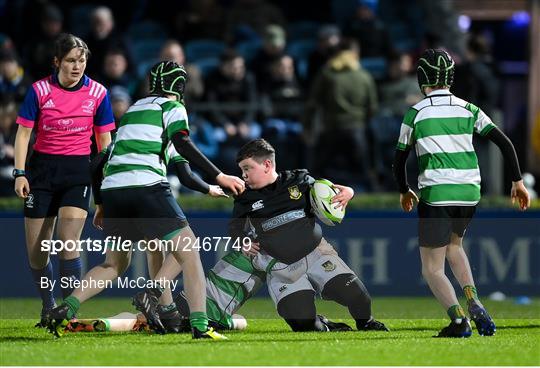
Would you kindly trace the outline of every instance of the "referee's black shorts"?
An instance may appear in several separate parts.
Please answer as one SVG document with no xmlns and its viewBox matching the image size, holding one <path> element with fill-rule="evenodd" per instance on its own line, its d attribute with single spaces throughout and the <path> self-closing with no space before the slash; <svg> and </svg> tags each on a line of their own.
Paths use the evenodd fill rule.
<svg viewBox="0 0 540 368">
<path fill-rule="evenodd" d="M 419 229 L 419 245 L 422 247 L 436 248 L 445 246 L 450 243 L 452 232 L 462 238 L 476 210 L 476 206 L 433 206 L 421 201 L 418 203 Z"/>
<path fill-rule="evenodd" d="M 104 235 L 120 237 L 125 240 L 137 241 L 147 239 L 162 239 L 174 232 L 189 225 L 186 217 L 172 194 L 168 183 L 160 183 L 151 186 L 114 189 L 101 191 L 104 215 Z"/>
<path fill-rule="evenodd" d="M 24 216 L 30 218 L 38 218 L 53 217 L 58 215 L 59 208 L 69 206 L 80 208 L 86 211 L 88 210 L 91 187 L 90 182 L 89 155 L 58 155 L 46 154 L 34 151 L 27 167 L 27 176 L 30 187 L 30 192 L 24 203 Z"/>
</svg>

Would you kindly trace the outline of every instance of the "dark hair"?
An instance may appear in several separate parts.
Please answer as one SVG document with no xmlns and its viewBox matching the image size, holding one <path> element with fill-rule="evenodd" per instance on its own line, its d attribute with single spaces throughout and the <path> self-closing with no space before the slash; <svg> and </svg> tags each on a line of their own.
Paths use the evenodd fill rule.
<svg viewBox="0 0 540 368">
<path fill-rule="evenodd" d="M 237 58 L 242 57 L 235 49 L 229 48 L 227 49 L 225 49 L 220 56 L 220 61 L 222 64 L 225 63 L 229 62 Z"/>
<path fill-rule="evenodd" d="M 331 56 L 331 57 L 335 57 L 345 51 L 351 51 L 355 52 L 360 53 L 360 45 L 355 39 L 347 37 L 343 38 L 342 38 L 338 44 L 333 46 L 329 48 L 329 52 Z"/>
<path fill-rule="evenodd" d="M 119 47 L 114 47 L 110 48 L 106 51 L 105 56 L 109 56 L 113 55 L 115 56 L 120 55 L 124 57 L 127 61 L 127 54 L 125 50 L 123 48 Z"/>
<path fill-rule="evenodd" d="M 80 38 L 72 34 L 67 33 L 63 33 L 58 36 L 55 42 L 55 49 L 54 56 L 60 61 L 73 49 L 78 48 L 82 49 L 87 59 L 89 58 L 91 54 L 89 49 L 86 43 Z"/>
<path fill-rule="evenodd" d="M 15 50 L 9 49 L 4 49 L 0 50 L 0 62 L 11 62 L 15 61 L 19 63 L 20 62 L 17 54 Z"/>
<path fill-rule="evenodd" d="M 260 163 L 267 159 L 271 160 L 275 165 L 275 150 L 271 144 L 264 139 L 260 139 L 252 140 L 246 144 L 238 151 L 236 159 L 237 164 L 244 159 L 252 158 L 256 161 Z"/>
<path fill-rule="evenodd" d="M 339 51 L 351 51 L 360 52 L 360 46 L 358 42 L 354 39 L 349 37 L 345 37 L 339 42 L 338 47 Z"/>
</svg>

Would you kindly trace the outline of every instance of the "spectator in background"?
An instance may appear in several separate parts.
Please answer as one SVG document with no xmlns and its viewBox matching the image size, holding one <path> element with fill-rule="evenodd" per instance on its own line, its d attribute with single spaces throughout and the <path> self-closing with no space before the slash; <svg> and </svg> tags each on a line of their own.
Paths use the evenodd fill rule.
<svg viewBox="0 0 540 368">
<path fill-rule="evenodd" d="M 341 43 L 338 51 L 321 71 L 314 82 L 307 102 L 304 120 L 305 135 L 309 136 L 316 111 L 320 111 L 322 115 L 322 128 L 315 143 L 314 174 L 329 178 L 350 185 L 356 186 L 360 183 L 364 185 L 366 189 L 372 189 L 376 185 L 369 158 L 369 142 L 366 138 L 366 129 L 377 108 L 377 95 L 374 81 L 370 74 L 361 67 L 359 60 L 359 46 L 354 40 L 344 39 Z"/>
<path fill-rule="evenodd" d="M 493 70 L 491 63 L 490 49 L 487 40 L 481 35 L 476 35 L 472 34 L 468 39 L 464 62 L 456 66 L 456 70 L 454 83 L 452 87 L 452 92 L 479 107 L 488 115 L 492 115 L 497 106 L 499 91 L 499 82 Z"/>
<path fill-rule="evenodd" d="M 201 71 L 197 65 L 186 63 L 185 54 L 183 48 L 179 42 L 171 39 L 165 42 L 160 52 L 160 60 L 170 60 L 174 61 L 180 65 L 183 65 L 187 73 L 188 79 L 183 96 L 185 105 L 188 106 L 193 102 L 199 101 L 203 98 L 204 92 L 204 83 Z M 201 115 L 191 113 L 189 117 L 190 119 L 190 135 L 197 146 L 204 155 L 213 160 L 218 160 L 218 143 L 216 139 L 214 127 Z"/>
<path fill-rule="evenodd" d="M 185 9 L 178 13 L 175 18 L 175 31 L 178 38 L 184 41 L 200 38 L 219 39 L 223 39 L 223 31 L 225 24 L 225 12 L 218 0 L 191 0 Z"/>
<path fill-rule="evenodd" d="M 262 86 L 262 98 L 267 100 L 270 107 L 266 115 L 270 116 L 295 121 L 300 121 L 302 113 L 301 109 L 294 105 L 302 102 L 304 95 L 303 90 L 296 76 L 295 71 L 294 61 L 290 55 L 282 55 L 271 64 L 270 74 L 267 83 Z"/>
<path fill-rule="evenodd" d="M 338 45 L 341 39 L 341 31 L 336 25 L 327 25 L 320 28 L 318 34 L 318 39 L 317 48 L 309 55 L 308 64 L 307 79 L 306 84 L 310 86 L 317 74 L 335 52 L 335 49 Z"/>
<path fill-rule="evenodd" d="M 14 99 L 16 103 L 21 103 L 24 99 L 28 88 L 32 82 L 32 78 L 28 75 L 20 64 L 17 56 L 14 50 L 0 50 L 0 94 L 3 96 L 10 96 Z"/>
<path fill-rule="evenodd" d="M 275 24 L 285 27 L 286 21 L 282 12 L 279 8 L 265 0 L 235 0 L 233 5 L 230 9 L 227 17 L 226 28 L 227 41 L 234 41 L 236 42 L 248 39 L 253 39 L 264 34 L 265 30 L 268 25 Z"/>
<path fill-rule="evenodd" d="M 278 156 L 278 161 L 282 163 L 282 170 L 292 169 L 303 166 L 302 157 L 304 150 L 303 143 L 301 139 L 302 127 L 300 123 L 303 110 L 303 100 L 304 94 L 301 86 L 296 77 L 294 63 L 293 59 L 287 55 L 282 55 L 271 64 L 270 77 L 267 84 L 263 86 L 261 98 L 265 119 L 263 133 L 264 138 L 268 140 L 275 148 Z"/>
<path fill-rule="evenodd" d="M 356 39 L 362 47 L 362 57 L 380 57 L 389 58 L 393 51 L 391 40 L 388 32 L 383 23 L 377 17 L 372 9 L 362 1 L 358 1 L 356 11 L 351 19 L 347 22 L 343 32 L 345 36 Z"/>
<path fill-rule="evenodd" d="M 469 36 L 467 43 L 464 62 L 456 65 L 456 69 L 454 82 L 452 86 L 452 93 L 468 101 L 481 108 L 487 115 L 492 117 L 495 123 L 500 122 L 497 107 L 500 88 L 498 80 L 491 64 L 491 58 L 489 45 L 485 37 L 478 34 L 473 34 Z M 482 189 L 483 193 L 497 194 L 492 192 L 493 188 L 491 184 L 493 180 L 499 180 L 491 177 L 490 162 L 490 145 L 488 140 L 474 136 L 473 140 L 478 158 L 480 170 L 487 174 L 482 183 Z M 513 140 L 516 142 L 526 142 L 525 139 Z M 517 144 L 518 153 L 520 148 L 524 146 Z"/>
<path fill-rule="evenodd" d="M 63 15 L 60 9 L 56 6 L 52 4 L 47 4 L 44 8 L 40 18 L 40 29 L 32 33 L 36 38 L 29 42 L 25 52 L 26 56 L 25 59 L 28 63 L 28 67 L 31 75 L 36 78 L 40 79 L 50 74 L 53 70 L 53 66 L 50 61 L 54 58 L 54 53 L 55 41 L 62 31 L 63 25 Z"/>
<path fill-rule="evenodd" d="M 136 87 L 136 80 L 131 75 L 128 70 L 129 68 L 128 60 L 126 55 L 122 49 L 112 49 L 106 52 L 102 68 L 102 72 L 99 81 L 109 89 L 115 86 L 120 86 L 126 88 L 130 94 L 133 93 Z"/>
<path fill-rule="evenodd" d="M 372 121 L 370 128 L 372 137 L 374 165 L 380 182 L 384 190 L 396 190 L 391 168 L 394 158 L 395 142 L 399 135 L 402 119 L 409 107 L 417 103 L 424 97 L 419 90 L 416 76 L 411 74 L 415 71 L 411 55 L 406 53 L 396 53 L 388 62 L 388 79 L 380 86 L 380 106 L 379 111 Z M 414 170 L 417 164 L 415 160 L 410 160 L 407 167 Z M 415 180 L 416 175 L 410 175 L 411 180 Z M 411 183 L 416 185 L 416 180 Z"/>
<path fill-rule="evenodd" d="M 130 66 L 133 60 L 131 45 L 127 38 L 117 33 L 115 29 L 115 23 L 113 14 L 110 8 L 103 6 L 99 6 L 94 9 L 90 15 L 91 29 L 87 44 L 92 51 L 92 62 L 89 66 L 89 75 L 99 74 L 101 67 L 104 63 L 107 52 L 113 49 L 118 50 L 122 50 Z"/>
<path fill-rule="evenodd" d="M 206 83 L 207 97 L 208 102 L 212 103 L 210 118 L 212 122 L 222 127 L 224 132 L 220 149 L 221 153 L 222 165 L 232 170 L 237 170 L 235 163 L 236 151 L 247 142 L 260 136 L 260 126 L 254 121 L 257 108 L 257 96 L 255 79 L 251 73 L 246 70 L 244 58 L 233 50 L 228 49 L 221 55 L 219 69 L 210 75 Z"/>
<path fill-rule="evenodd" d="M 110 97 L 113 115 L 117 125 L 119 123 L 122 117 L 128 109 L 132 102 L 131 97 L 128 90 L 121 86 L 115 86 L 110 89 Z"/>
<path fill-rule="evenodd" d="M 13 42 L 11 38 L 7 35 L 3 33 L 0 33 L 0 51 L 14 51 L 15 49 L 14 43 Z"/>
<path fill-rule="evenodd" d="M 415 72 L 412 56 L 406 53 L 395 53 L 388 61 L 388 80 L 383 83 L 380 89 L 381 109 L 394 116 L 399 117 L 400 123 L 402 118 L 410 106 L 416 104 L 424 97 L 419 90 L 416 76 L 411 73 Z"/>
<path fill-rule="evenodd" d="M 8 96 L 4 95 L 0 102 L 0 197 L 13 196 L 13 190 L 14 180 L 12 176 L 12 171 L 14 167 L 14 146 L 17 129 L 15 122 L 17 115 L 17 111 L 15 101 Z"/>
<path fill-rule="evenodd" d="M 265 27 L 264 31 L 262 48 L 258 52 L 251 63 L 251 70 L 254 71 L 258 86 L 263 86 L 269 83 L 269 79 L 271 72 L 272 64 L 283 55 L 286 45 L 286 35 L 284 30 L 281 26 L 273 24 Z"/>
<path fill-rule="evenodd" d="M 200 100 L 203 96 L 204 92 L 204 83 L 200 69 L 194 64 L 186 64 L 185 54 L 181 44 L 174 40 L 167 40 L 160 51 L 160 60 L 170 60 L 174 61 L 180 65 L 183 65 L 188 75 L 189 83 L 186 84 L 186 89 L 184 93 L 184 97 L 185 103 L 189 105 L 191 102 Z"/>
</svg>

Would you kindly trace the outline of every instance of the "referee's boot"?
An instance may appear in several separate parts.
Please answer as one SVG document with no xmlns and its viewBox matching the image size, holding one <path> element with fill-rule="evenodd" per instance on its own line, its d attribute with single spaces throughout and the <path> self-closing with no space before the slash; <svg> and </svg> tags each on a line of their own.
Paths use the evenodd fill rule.
<svg viewBox="0 0 540 368">
<path fill-rule="evenodd" d="M 34 327 L 39 328 L 46 328 L 50 320 L 50 316 L 52 309 L 56 308 L 56 304 L 51 308 L 42 308 L 40 316 L 40 322 L 36 323 Z"/>
<path fill-rule="evenodd" d="M 484 336 L 493 336 L 496 331 L 496 326 L 494 322 L 484 307 L 480 306 L 476 302 L 472 301 L 473 302 L 468 303 L 468 310 L 470 317 L 475 324 L 479 335 Z"/>
<path fill-rule="evenodd" d="M 148 324 L 152 330 L 159 334 L 164 334 L 167 332 L 160 318 L 158 310 L 159 304 L 160 291 L 151 288 L 147 288 L 143 291 L 139 292 L 133 297 L 132 301 L 132 305 L 134 305 L 137 310 L 143 313 L 147 320 Z"/>
<path fill-rule="evenodd" d="M 61 305 L 51 310 L 49 317 L 49 321 L 47 325 L 48 332 L 49 332 L 58 338 L 62 337 L 64 334 L 71 318 L 73 318 L 74 313 L 70 311 L 69 305 L 62 303 Z"/>
<path fill-rule="evenodd" d="M 452 321 L 448 326 L 444 328 L 434 337 L 439 338 L 469 338 L 472 334 L 472 330 L 470 322 L 467 318 L 457 319 Z"/>
<path fill-rule="evenodd" d="M 202 339 L 223 340 L 227 340 L 228 338 L 214 330 L 211 326 L 204 332 L 202 332 L 198 329 L 194 327 L 192 329 L 192 338 L 195 339 Z"/>
</svg>

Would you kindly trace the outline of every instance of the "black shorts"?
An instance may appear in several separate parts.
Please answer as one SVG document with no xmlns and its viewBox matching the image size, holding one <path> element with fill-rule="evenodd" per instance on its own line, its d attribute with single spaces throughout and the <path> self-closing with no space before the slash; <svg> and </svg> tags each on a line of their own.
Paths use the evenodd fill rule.
<svg viewBox="0 0 540 368">
<path fill-rule="evenodd" d="M 25 200 L 24 209 L 24 217 L 35 218 L 53 217 L 58 215 L 59 208 L 69 206 L 80 208 L 86 211 L 88 210 L 91 189 L 90 182 L 89 156 L 85 155 L 81 156 L 55 155 L 45 154 L 34 151 L 27 167 L 27 175 L 30 187 L 30 193 Z"/>
<path fill-rule="evenodd" d="M 104 235 L 120 237 L 124 240 L 162 239 L 167 235 L 188 225 L 187 219 L 172 194 L 168 184 L 160 183 L 153 186 L 105 190 L 101 192 L 103 202 L 104 218 Z"/>
<path fill-rule="evenodd" d="M 419 245 L 423 247 L 429 247 L 434 248 L 446 246 L 450 243 L 452 233 L 456 234 L 460 237 L 463 237 L 468 226 L 476 210 L 476 206 L 432 206 L 421 201 L 418 205 L 419 227 Z"/>
</svg>

